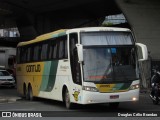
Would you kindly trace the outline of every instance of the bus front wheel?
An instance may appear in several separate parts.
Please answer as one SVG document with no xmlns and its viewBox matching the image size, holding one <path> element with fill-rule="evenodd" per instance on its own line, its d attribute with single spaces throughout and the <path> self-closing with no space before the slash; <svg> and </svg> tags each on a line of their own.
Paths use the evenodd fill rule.
<svg viewBox="0 0 160 120">
<path fill-rule="evenodd" d="M 68 89 L 66 89 L 65 94 L 64 98 L 65 97 L 64 101 L 65 99 L 65 104 L 67 109 L 72 109 L 73 107 L 73 103 L 71 103 L 70 99 L 70 95 Z"/>
</svg>

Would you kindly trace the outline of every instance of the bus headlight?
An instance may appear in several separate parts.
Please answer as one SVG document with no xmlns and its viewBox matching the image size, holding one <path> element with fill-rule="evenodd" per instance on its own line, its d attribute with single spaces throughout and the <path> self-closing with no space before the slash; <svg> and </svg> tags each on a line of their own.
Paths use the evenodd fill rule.
<svg viewBox="0 0 160 120">
<path fill-rule="evenodd" d="M 132 100 L 135 101 L 138 99 L 135 97 L 133 97 Z"/>
<path fill-rule="evenodd" d="M 96 87 L 84 86 L 83 85 L 83 90 L 95 92 L 98 92 L 98 89 Z"/>
<path fill-rule="evenodd" d="M 130 90 L 138 89 L 139 88 L 139 84 L 134 85 L 130 86 Z"/>
</svg>

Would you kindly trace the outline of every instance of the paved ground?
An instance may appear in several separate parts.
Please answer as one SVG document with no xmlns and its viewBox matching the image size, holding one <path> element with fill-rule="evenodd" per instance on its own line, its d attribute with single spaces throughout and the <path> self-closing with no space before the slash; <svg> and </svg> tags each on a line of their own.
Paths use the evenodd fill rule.
<svg viewBox="0 0 160 120">
<path fill-rule="evenodd" d="M 16 88 L 10 88 L 4 87 L 0 87 L 0 103 L 5 102 L 14 102 L 20 99 L 21 99 L 21 98 L 17 92 Z"/>
<path fill-rule="evenodd" d="M 110 108 L 106 105 L 101 105 L 87 106 L 87 108 L 82 106 L 81 107 L 74 110 L 67 110 L 61 102 L 39 99 L 35 101 L 26 101 L 22 99 L 21 98 L 18 94 L 16 90 L 17 89 L 9 88 L 0 88 L 0 111 L 20 111 L 18 112 L 26 111 L 41 111 L 43 110 L 45 112 L 46 116 L 55 116 L 52 114 L 56 114 L 55 117 L 49 118 L 51 117 L 43 118 L 42 119 L 48 120 L 52 119 L 59 120 L 65 119 L 63 120 L 74 120 L 72 119 L 80 120 L 84 119 L 89 120 L 117 120 L 117 119 L 118 118 L 118 120 L 130 119 L 130 120 L 137 119 L 142 120 L 140 119 L 147 120 L 153 120 L 158 119 L 160 118 L 146 117 L 135 117 L 131 118 L 121 117 L 104 117 L 105 116 L 114 116 L 116 115 L 111 115 L 109 114 L 113 112 L 124 113 L 122 112 L 127 113 L 137 113 L 146 111 L 147 112 L 151 112 L 155 113 L 158 111 L 160 111 L 160 105 L 153 105 L 151 100 L 150 100 L 148 92 L 145 93 L 145 92 L 140 93 L 140 99 L 138 102 L 132 103 L 122 103 L 121 102 L 120 107 L 117 111 L 109 109 Z M 95 112 L 91 110 L 97 110 L 100 112 Z M 85 115 L 89 115 L 89 117 L 85 117 Z M 68 117 L 64 117 L 65 114 Z M 15 118 L 15 120 L 19 119 L 17 118 Z M 37 118 L 39 120 L 39 119 L 42 120 L 40 119 L 42 118 Z M 28 118 L 24 118 L 22 119 L 26 119 Z M 33 118 L 29 118 L 27 119 L 31 119 Z M 2 118 L 0 118 L 0 119 L 4 119 Z M 68 116 L 73 116 L 71 117 Z"/>
</svg>

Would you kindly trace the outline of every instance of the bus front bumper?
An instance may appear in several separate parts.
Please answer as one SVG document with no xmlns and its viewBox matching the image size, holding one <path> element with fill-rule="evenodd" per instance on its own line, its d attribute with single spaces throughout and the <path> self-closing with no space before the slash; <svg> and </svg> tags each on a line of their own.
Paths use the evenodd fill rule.
<svg viewBox="0 0 160 120">
<path fill-rule="evenodd" d="M 109 93 L 101 93 L 97 92 L 83 91 L 83 97 L 81 99 L 80 104 L 89 104 L 104 103 L 118 102 L 122 102 L 135 101 L 139 100 L 139 89 L 135 89 L 137 90 L 132 90 L 125 92 Z"/>
</svg>

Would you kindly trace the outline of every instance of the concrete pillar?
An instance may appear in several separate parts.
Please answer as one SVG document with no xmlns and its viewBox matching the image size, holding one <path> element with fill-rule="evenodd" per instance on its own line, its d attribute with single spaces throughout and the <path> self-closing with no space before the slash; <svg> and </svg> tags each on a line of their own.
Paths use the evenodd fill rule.
<svg viewBox="0 0 160 120">
<path fill-rule="evenodd" d="M 137 40 L 137 42 L 139 42 L 143 43 L 147 45 L 148 49 L 151 53 L 151 55 L 152 59 L 156 60 L 160 60 L 160 49 L 159 51 L 160 45 L 160 1 L 158 0 L 116 0 L 117 5 L 118 5 L 124 14 L 128 21 L 134 33 Z"/>
<path fill-rule="evenodd" d="M 128 21 L 135 35 L 137 42 L 140 42 L 146 44 L 148 48 L 148 51 L 150 51 L 150 55 L 152 59 L 152 63 L 155 63 L 155 61 L 159 61 L 158 63 L 160 63 L 160 50 L 159 51 L 160 45 L 160 1 L 158 0 L 116 0 L 116 2 L 124 14 Z M 140 64 L 141 72 L 141 82 L 142 88 L 146 88 L 150 87 L 149 85 L 150 81 L 151 73 L 151 65 L 150 61 L 145 61 Z"/>
</svg>

